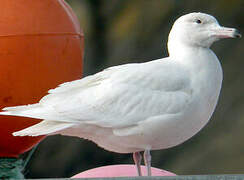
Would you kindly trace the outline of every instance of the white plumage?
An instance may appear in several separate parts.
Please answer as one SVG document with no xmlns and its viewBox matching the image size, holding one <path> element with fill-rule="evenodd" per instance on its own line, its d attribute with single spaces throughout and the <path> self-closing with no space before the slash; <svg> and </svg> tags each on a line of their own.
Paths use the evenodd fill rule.
<svg viewBox="0 0 244 180">
<path fill-rule="evenodd" d="M 0 114 L 5 115 L 23 116 L 33 118 L 44 119 L 38 124 L 12 134 L 16 136 L 33 136 L 59 134 L 79 137 L 91 140 L 107 150 L 122 153 L 137 153 L 141 151 L 146 151 L 145 155 L 148 172 L 150 176 L 150 156 L 149 151 L 155 149 L 163 149 L 178 145 L 191 137 L 199 131 L 209 120 L 215 108 L 221 87 L 222 79 L 222 70 L 219 62 L 216 56 L 209 48 L 213 42 L 221 38 L 234 37 L 241 36 L 235 29 L 221 27 L 213 16 L 201 13 L 191 13 L 180 18 L 176 21 L 171 31 L 169 38 L 168 47 L 170 56 L 166 58 L 156 60 L 144 63 L 122 65 L 109 68 L 94 75 L 86 77 L 82 79 L 62 84 L 55 89 L 49 90 L 49 94 L 41 99 L 39 103 L 31 105 L 4 108 Z M 139 164 L 140 160 L 134 156 L 138 169 L 138 173 L 140 174 Z"/>
</svg>

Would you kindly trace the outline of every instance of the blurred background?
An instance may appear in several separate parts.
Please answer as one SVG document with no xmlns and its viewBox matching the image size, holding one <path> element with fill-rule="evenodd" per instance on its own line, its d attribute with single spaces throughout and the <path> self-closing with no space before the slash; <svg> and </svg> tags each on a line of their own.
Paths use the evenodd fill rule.
<svg viewBox="0 0 244 180">
<path fill-rule="evenodd" d="M 107 67 L 126 63 L 143 62 L 167 56 L 167 50 L 166 46 L 168 34 L 174 21 L 181 15 L 191 12 L 203 12 L 211 14 L 216 17 L 221 25 L 231 27 L 235 27 L 244 33 L 244 0 L 238 0 L 231 1 L 227 0 L 220 0 L 216 1 L 208 0 L 201 1 L 189 0 L 116 0 L 109 1 L 104 0 L 67 0 L 77 15 L 85 35 L 84 76 L 95 73 Z M 243 141 L 244 135 L 244 87 L 243 83 L 244 79 L 244 63 L 243 59 L 244 41 L 243 39 L 225 40 L 215 43 L 212 48 L 220 60 L 224 71 L 224 80 L 221 94 L 217 108 L 211 120 L 203 130 L 195 136 L 183 144 L 170 149 L 157 151 L 152 151 L 152 166 L 171 171 L 179 175 L 194 174 L 222 174 L 226 173 L 237 174 L 243 174 L 244 170 L 243 166 L 244 162 L 244 145 Z M 131 154 L 119 154 L 105 151 L 93 143 L 88 141 L 71 137 L 53 136 L 47 138 L 40 143 L 31 160 L 25 173 L 26 178 L 69 177 L 82 171 L 101 166 L 108 165 L 133 163 Z"/>
</svg>

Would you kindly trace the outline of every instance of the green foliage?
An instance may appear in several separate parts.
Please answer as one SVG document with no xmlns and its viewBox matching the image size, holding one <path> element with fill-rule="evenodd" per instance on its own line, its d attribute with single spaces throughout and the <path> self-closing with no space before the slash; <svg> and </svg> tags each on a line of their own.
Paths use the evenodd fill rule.
<svg viewBox="0 0 244 180">
<path fill-rule="evenodd" d="M 0 179 L 23 179 L 24 177 L 22 173 L 23 167 L 23 163 L 22 159 L 12 158 L 1 158 L 0 161 Z"/>
</svg>

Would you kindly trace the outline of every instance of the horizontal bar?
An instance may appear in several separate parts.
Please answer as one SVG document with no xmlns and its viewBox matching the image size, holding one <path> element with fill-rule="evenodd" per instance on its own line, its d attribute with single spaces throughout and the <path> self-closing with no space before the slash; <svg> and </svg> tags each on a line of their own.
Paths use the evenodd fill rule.
<svg viewBox="0 0 244 180">
<path fill-rule="evenodd" d="M 230 175 L 194 175 L 176 176 L 160 176 L 149 177 L 145 176 L 139 177 L 123 177 L 105 178 L 79 178 L 74 180 L 244 180 L 244 174 L 237 175 L 233 175 L 229 174 Z M 50 178 L 53 180 L 72 180 L 69 178 Z M 40 180 L 44 180 L 46 179 L 40 179 Z M 34 179 L 34 180 L 38 180 L 38 179 Z M 47 178 L 46 180 L 49 180 Z"/>
</svg>

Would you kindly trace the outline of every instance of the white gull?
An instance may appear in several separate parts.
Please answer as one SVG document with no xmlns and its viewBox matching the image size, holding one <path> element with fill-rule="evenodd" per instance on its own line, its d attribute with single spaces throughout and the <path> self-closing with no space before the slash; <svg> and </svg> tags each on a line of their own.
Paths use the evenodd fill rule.
<svg viewBox="0 0 244 180">
<path fill-rule="evenodd" d="M 222 69 L 218 59 L 214 53 L 209 49 L 213 42 L 223 38 L 232 38 L 241 36 L 236 29 L 223 27 L 219 25 L 216 19 L 212 16 L 202 13 L 191 13 L 178 18 L 173 26 L 168 39 L 168 45 L 169 57 L 144 63 L 127 64 L 113 67 L 107 69 L 94 75 L 86 77 L 82 79 L 62 84 L 55 89 L 49 90 L 49 94 L 42 98 L 39 103 L 30 105 L 4 108 L 0 115 L 7 115 L 22 116 L 43 119 L 43 121 L 31 127 L 13 133 L 14 136 L 34 136 L 59 134 L 78 137 L 90 140 L 107 150 L 120 153 L 133 153 L 134 160 L 137 167 L 138 174 L 141 175 L 140 165 L 141 159 L 140 151 L 144 151 L 144 160 L 148 170 L 148 175 L 151 175 L 151 161 L 150 150 L 163 149 L 172 147 L 182 143 L 193 136 L 204 127 L 209 120 L 214 110 L 217 103 L 221 87 L 222 79 Z"/>
</svg>

